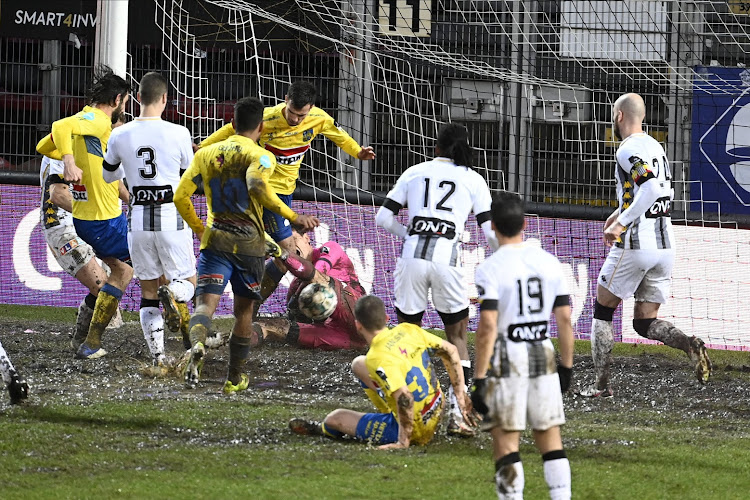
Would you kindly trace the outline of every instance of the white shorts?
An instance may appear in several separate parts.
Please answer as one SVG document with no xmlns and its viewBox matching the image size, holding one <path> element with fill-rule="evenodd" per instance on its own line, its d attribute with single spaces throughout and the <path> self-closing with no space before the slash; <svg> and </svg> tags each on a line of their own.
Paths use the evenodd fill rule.
<svg viewBox="0 0 750 500">
<path fill-rule="evenodd" d="M 486 431 L 498 427 L 507 432 L 522 431 L 526 429 L 527 420 L 533 430 L 542 431 L 565 424 L 565 419 L 558 373 L 553 373 L 532 378 L 526 377 L 488 377 L 486 382 L 487 392 L 486 400 L 489 412 L 481 424 L 481 428 Z"/>
<path fill-rule="evenodd" d="M 670 293 L 671 278 L 675 257 L 675 249 L 625 249 L 613 246 L 610 251 L 599 273 L 598 284 L 622 300 L 634 297 L 636 301 L 665 304 Z"/>
<path fill-rule="evenodd" d="M 464 280 L 464 272 L 463 268 L 439 264 L 427 260 L 412 258 L 399 258 L 394 273 L 394 285 L 395 305 L 403 314 L 412 315 L 426 310 L 429 290 L 432 290 L 432 301 L 436 310 L 442 313 L 454 313 L 459 312 L 467 308 L 469 304 L 468 293 Z"/>
<path fill-rule="evenodd" d="M 92 259 L 96 256 L 91 246 L 78 237 L 73 226 L 69 226 L 69 230 L 58 232 L 56 234 L 45 232 L 45 238 L 57 262 L 66 273 L 73 277 Z"/>
<path fill-rule="evenodd" d="M 128 232 L 128 244 L 135 274 L 140 280 L 152 280 L 164 275 L 168 281 L 190 278 L 196 274 L 196 260 L 193 247 L 192 231 L 187 228 L 182 230 L 168 231 L 134 231 Z"/>
</svg>

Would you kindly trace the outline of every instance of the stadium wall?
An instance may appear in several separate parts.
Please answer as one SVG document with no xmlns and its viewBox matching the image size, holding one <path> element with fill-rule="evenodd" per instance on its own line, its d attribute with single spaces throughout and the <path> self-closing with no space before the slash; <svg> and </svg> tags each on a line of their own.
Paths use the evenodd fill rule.
<svg viewBox="0 0 750 500">
<path fill-rule="evenodd" d="M 668 319 L 687 332 L 701 337 L 714 348 L 750 350 L 750 336 L 743 327 L 750 321 L 750 247 L 744 230 L 709 227 L 675 226 L 679 251 L 673 275 L 673 297 L 662 309 L 661 317 Z M 47 248 L 39 224 L 39 188 L 34 186 L 0 185 L 0 233 L 5 251 L 0 254 L 0 304 L 13 304 L 76 307 L 86 292 L 82 285 L 62 271 Z M 588 339 L 598 271 L 607 255 L 601 239 L 601 222 L 530 216 L 526 233 L 528 238 L 537 238 L 545 249 L 557 255 L 564 267 L 572 299 L 574 329 L 577 338 Z M 395 318 L 391 300 L 392 274 L 397 258 L 396 252 L 383 250 L 395 247 L 389 235 L 374 225 L 375 206 L 369 205 L 346 205 L 349 217 L 325 217 L 343 207 L 335 203 L 318 201 L 314 203 L 295 201 L 294 209 L 320 215 L 326 224 L 317 229 L 313 237 L 315 245 L 337 238 L 352 260 L 366 290 L 385 299 L 390 317 Z M 477 314 L 474 269 L 489 253 L 475 221 L 470 220 L 464 239 L 463 254 L 468 291 L 472 301 L 470 308 L 470 329 L 476 328 Z M 616 312 L 615 327 L 617 341 L 643 342 L 631 328 L 632 299 Z M 281 288 L 264 306 L 265 312 L 280 312 L 285 309 L 284 298 L 288 281 L 284 281 Z M 132 283 L 123 300 L 123 308 L 136 311 L 140 300 L 138 283 Z M 365 221 L 365 226 L 345 242 L 334 235 L 352 234 L 347 220 Z M 218 314 L 231 314 L 232 295 L 229 289 L 219 304 Z M 440 319 L 433 311 L 425 315 L 424 326 L 441 327 Z M 198 213 L 206 213 L 203 198 L 196 200 Z"/>
</svg>

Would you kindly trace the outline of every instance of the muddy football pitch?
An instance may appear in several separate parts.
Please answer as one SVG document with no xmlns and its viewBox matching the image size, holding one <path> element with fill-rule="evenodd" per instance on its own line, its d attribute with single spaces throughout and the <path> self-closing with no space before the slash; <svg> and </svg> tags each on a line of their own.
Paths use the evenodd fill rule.
<svg viewBox="0 0 750 500">
<path fill-rule="evenodd" d="M 296 415 L 319 420 L 336 407 L 372 411 L 348 367 L 358 351 L 311 351 L 285 345 L 265 345 L 253 350 L 248 364 L 250 390 L 230 396 L 221 394 L 228 357 L 227 345 L 209 351 L 199 388 L 187 390 L 178 375 L 155 376 L 147 371 L 149 356 L 138 321 L 105 333 L 104 345 L 110 354 L 100 360 L 76 361 L 69 345 L 74 320 L 72 311 L 67 321 L 0 318 L 0 341 L 31 386 L 31 396 L 23 405 L 10 406 L 6 391 L 0 402 L 3 449 L 0 453 L 0 498 L 495 498 L 491 441 L 486 433 L 470 439 L 446 437 L 443 429 L 431 444 L 401 452 L 382 452 L 365 443 L 293 435 L 286 425 Z M 563 429 L 564 443 L 571 461 L 574 498 L 747 498 L 750 485 L 750 399 L 748 395 L 750 353 L 715 351 L 714 375 L 705 387 L 694 380 L 686 356 L 663 347 L 617 345 L 614 369 L 615 398 L 589 400 L 575 395 L 593 369 L 587 342 L 577 342 L 573 388 L 564 398 L 568 423 Z M 527 431 L 521 449 L 526 475 L 526 498 L 548 498 L 540 460 Z M 166 346 L 171 355 L 182 354 L 181 341 L 170 336 Z M 441 384 L 446 388 L 447 376 L 440 365 Z M 219 327 L 228 333 L 228 322 Z"/>
</svg>

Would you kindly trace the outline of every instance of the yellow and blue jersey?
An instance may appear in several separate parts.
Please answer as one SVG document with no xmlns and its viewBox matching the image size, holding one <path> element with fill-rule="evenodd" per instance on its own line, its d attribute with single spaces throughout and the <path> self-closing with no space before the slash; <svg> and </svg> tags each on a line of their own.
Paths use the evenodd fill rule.
<svg viewBox="0 0 750 500">
<path fill-rule="evenodd" d="M 356 158 L 362 148 L 348 133 L 338 126 L 330 115 L 320 108 L 313 107 L 307 116 L 297 126 L 290 126 L 282 114 L 287 103 L 281 103 L 275 106 L 264 108 L 264 126 L 258 144 L 276 155 L 277 166 L 269 181 L 273 191 L 279 194 L 289 195 L 294 192 L 304 154 L 310 149 L 310 144 L 319 133 L 331 140 L 340 148 L 350 155 Z M 219 129 L 201 143 L 201 148 L 226 139 L 236 133 L 231 123 Z"/>
<path fill-rule="evenodd" d="M 73 217 L 80 220 L 93 221 L 103 221 L 118 217 L 122 212 L 119 196 L 119 182 L 108 183 L 103 179 L 102 168 L 103 158 L 111 131 L 111 118 L 97 107 L 85 106 L 82 111 L 72 116 L 53 122 L 51 133 L 43 138 L 37 145 L 37 152 L 59 161 L 66 154 L 73 154 L 76 164 L 83 172 L 80 184 L 72 184 L 73 204 Z"/>
<path fill-rule="evenodd" d="M 383 331 L 376 335 L 366 356 L 366 364 L 370 377 L 382 391 L 386 401 L 393 414 L 398 418 L 398 406 L 393 396 L 394 392 L 403 387 L 407 387 L 414 397 L 414 426 L 410 442 L 417 444 L 426 444 L 432 437 L 438 425 L 442 411 L 443 397 L 430 357 L 431 350 L 442 347 L 443 340 L 413 324 L 402 323 L 392 329 Z"/>
<path fill-rule="evenodd" d="M 196 213 L 190 197 L 197 189 L 197 183 L 202 179 L 207 205 L 207 221 L 200 249 L 208 248 L 214 251 L 261 257 L 265 255 L 265 242 L 262 218 L 264 206 L 292 221 L 296 220 L 297 214 L 287 207 L 269 187 L 268 180 L 276 166 L 274 156 L 250 139 L 240 135 L 233 135 L 228 139 L 199 150 L 181 179 L 174 196 L 174 203 L 183 218 L 195 232 L 203 231 L 203 224 Z M 252 179 L 262 180 L 264 190 L 256 196 L 250 196 L 248 186 Z"/>
</svg>

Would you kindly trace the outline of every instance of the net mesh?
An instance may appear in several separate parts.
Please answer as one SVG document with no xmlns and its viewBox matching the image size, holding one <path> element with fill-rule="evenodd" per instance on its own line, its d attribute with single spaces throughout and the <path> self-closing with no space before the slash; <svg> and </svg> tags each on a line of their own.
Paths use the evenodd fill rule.
<svg viewBox="0 0 750 500">
<path fill-rule="evenodd" d="M 320 103 L 360 144 L 374 146 L 379 158 L 372 163 L 355 161 L 321 136 L 314 141 L 301 170 L 299 186 L 309 188 L 311 202 L 302 202 L 302 209 L 316 210 L 327 224 L 316 236 L 317 243 L 329 238 L 356 250 L 362 231 L 374 231 L 372 252 L 398 255 L 399 244 L 372 225 L 371 214 L 354 206 L 373 202 L 370 193 L 387 191 L 406 167 L 432 157 L 439 125 L 449 120 L 466 124 L 477 153 L 477 165 L 493 190 L 506 189 L 522 193 L 528 201 L 592 206 L 610 210 L 616 203 L 612 173 L 616 143 L 611 130 L 611 105 L 624 91 L 642 94 L 648 110 L 645 131 L 664 143 L 675 175 L 673 212 L 681 251 L 676 268 L 672 299 L 662 312 L 681 326 L 711 335 L 717 330 L 728 343 L 741 311 L 722 317 L 716 311 L 731 303 L 733 312 L 742 310 L 737 293 L 748 285 L 747 277 L 725 270 L 739 265 L 745 250 L 736 221 L 748 205 L 744 177 L 729 168 L 712 177 L 705 173 L 715 163 L 711 151 L 725 147 L 710 132 L 718 125 L 695 120 L 695 111 L 712 110 L 718 124 L 724 109 L 742 108 L 750 73 L 743 70 L 750 42 L 746 3 L 735 1 L 577 1 L 421 0 L 252 2 L 241 0 L 154 0 L 171 80 L 178 94 L 173 117 L 189 126 L 197 139 L 207 136 L 230 116 L 233 98 L 255 94 L 271 105 L 282 100 L 289 83 L 301 78 L 313 80 L 321 91 Z M 559 245 L 578 236 L 540 231 L 538 236 L 570 266 L 572 278 L 586 273 L 586 288 L 578 330 L 586 333 L 600 255 L 598 226 L 577 257 L 558 252 Z M 221 99 L 222 81 L 211 71 L 213 42 L 219 40 L 240 54 L 241 70 L 221 74 L 237 92 L 231 99 Z M 471 291 L 471 265 L 489 251 L 475 233 L 465 242 Z M 718 274 L 693 271 L 696 262 L 722 262 L 721 291 L 715 286 Z M 376 269 L 363 279 L 369 291 L 380 280 L 389 281 L 391 269 Z M 734 146 L 744 147 L 745 124 L 723 124 L 734 131 Z M 719 248 L 694 243 L 707 240 L 727 243 Z M 624 320 L 629 323 L 631 304 L 626 302 Z M 696 148 L 696 130 L 705 138 Z M 722 196 L 722 188 L 736 195 Z"/>
</svg>

